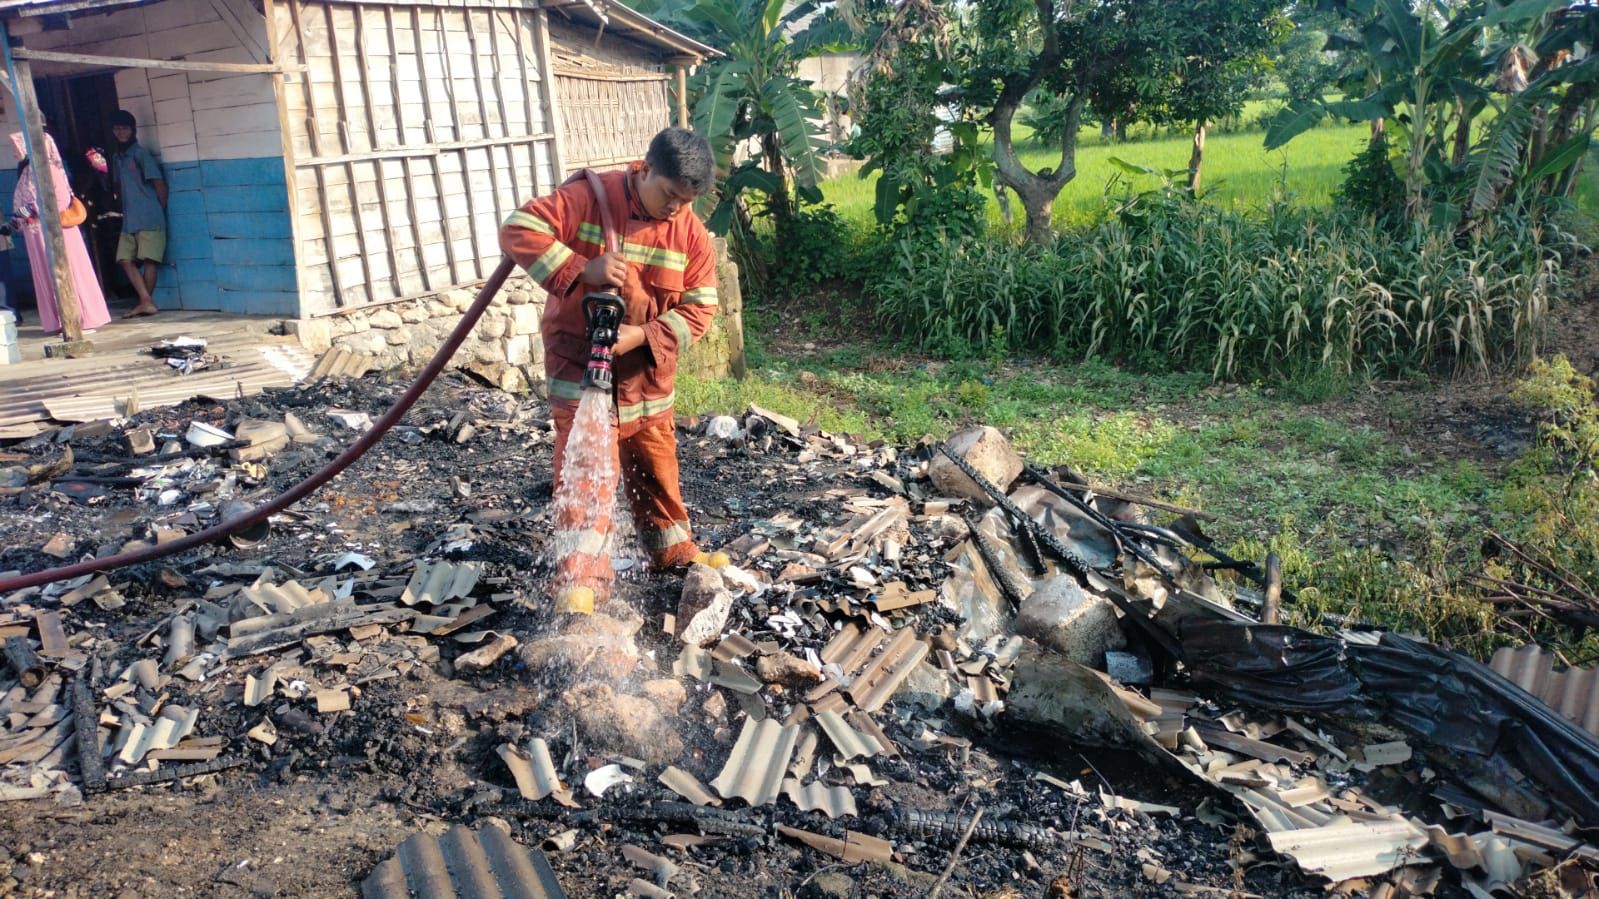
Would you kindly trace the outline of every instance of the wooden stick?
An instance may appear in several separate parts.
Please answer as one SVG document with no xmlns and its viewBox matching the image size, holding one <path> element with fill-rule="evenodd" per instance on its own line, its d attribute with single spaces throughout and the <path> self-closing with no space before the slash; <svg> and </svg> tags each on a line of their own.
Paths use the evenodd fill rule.
<svg viewBox="0 0 1599 899">
<path fill-rule="evenodd" d="M 314 171 L 323 231 L 322 239 L 326 247 L 334 308 L 344 305 L 344 291 L 334 244 L 332 211 L 323 169 L 317 167 Z M 307 134 L 307 143 L 314 158 L 322 155 L 323 147 L 311 78 L 301 78 L 306 106 L 306 115 L 302 122 Z M 309 55 L 301 8 L 301 0 L 286 0 L 297 45 L 297 53 L 303 69 L 309 69 Z M 297 193 L 298 185 L 297 181 L 289 183 L 290 190 Z"/>
<path fill-rule="evenodd" d="M 474 278 L 482 278 L 482 249 L 478 244 L 476 223 L 478 219 L 478 212 L 466 150 L 459 150 L 460 182 L 464 190 L 468 213 L 466 219 L 468 243 L 473 257 L 470 261 L 469 274 Z M 461 138 L 464 132 L 461 120 L 459 100 L 455 88 L 454 67 L 449 47 L 443 9 L 435 9 L 437 26 L 437 32 L 440 37 L 445 73 L 446 94 L 450 101 L 451 121 L 456 138 Z M 451 239 L 448 230 L 449 213 L 441 208 L 446 240 Z M 445 198 L 441 195 L 440 200 L 442 206 Z"/>
<path fill-rule="evenodd" d="M 430 164 L 436 190 L 441 238 L 444 242 L 450 275 L 449 280 L 455 284 L 463 283 L 454 246 L 449 234 L 445 200 L 444 182 L 436 154 Z M 413 5 L 410 9 L 411 24 L 424 102 L 424 130 L 434 115 L 434 102 L 424 49 L 419 8 Z M 426 136 L 430 143 L 436 137 L 435 133 L 429 132 Z M 447 54 L 449 48 L 441 44 L 441 54 Z"/>
<path fill-rule="evenodd" d="M 483 86 L 484 82 L 482 67 L 480 42 L 471 7 L 462 10 L 471 52 L 471 72 L 479 109 L 480 128 L 485 139 L 490 137 L 488 102 Z M 491 209 L 493 213 L 496 229 L 503 217 L 500 213 L 500 205 L 504 198 L 494 152 L 491 148 L 485 150 L 489 178 L 491 186 Z M 498 247 L 486 248 L 479 244 L 477 226 L 478 218 L 474 209 L 472 220 L 473 227 L 471 235 L 475 252 L 480 261 L 486 253 L 494 253 Z M 462 159 L 463 172 L 469 170 L 467 153 L 463 150 Z M 469 181 L 467 187 L 470 200 L 472 187 Z"/>
<path fill-rule="evenodd" d="M 515 49 L 522 88 L 526 120 L 525 132 L 532 136 L 535 126 L 535 110 L 534 101 L 535 79 L 528 65 L 527 51 L 524 45 L 524 15 L 520 12 L 513 14 L 512 19 L 515 30 Z M 532 192 L 533 197 L 543 196 L 547 192 L 537 161 L 537 142 L 529 142 L 529 166 L 531 170 Z M 518 206 L 529 198 L 518 198 Z M 515 165 L 514 148 L 511 162 Z M 538 80 L 543 81 L 542 74 Z"/>
<path fill-rule="evenodd" d="M 378 143 L 375 105 L 373 101 L 369 70 L 371 63 L 366 47 L 365 34 L 365 8 L 357 2 L 350 7 L 354 20 L 354 33 L 358 76 L 362 94 L 362 105 L 368 128 L 368 146 L 376 147 Z M 381 161 L 372 161 L 376 179 L 379 204 L 379 216 L 383 229 L 383 241 L 390 264 L 390 279 L 394 296 L 405 292 L 400 280 L 400 263 L 394 239 L 395 232 L 390 211 L 390 198 Z M 359 185 L 352 182 L 352 191 L 359 205 Z M 400 88 L 396 82 L 390 90 L 397 96 Z M 355 182 L 353 166 L 349 173 Z M 369 296 L 373 285 L 368 284 Z"/>
<path fill-rule="evenodd" d="M 944 869 L 927 894 L 927 899 L 936 899 L 951 876 L 959 861 L 960 856 L 985 813 L 985 808 L 979 806 L 953 850 L 949 861 Z"/>
<path fill-rule="evenodd" d="M 1080 492 L 1090 492 L 1106 498 L 1159 509 L 1181 515 L 1188 515 L 1204 521 L 1216 521 L 1218 517 L 1210 513 L 1139 495 L 1112 490 L 1097 486 L 1066 481 L 1056 481 L 1057 485 L 1063 488 Z"/>
<path fill-rule="evenodd" d="M 682 128 L 691 128 L 687 98 L 686 75 L 686 66 L 680 63 L 674 67 L 675 71 L 675 80 L 678 120 L 677 125 Z"/>
<path fill-rule="evenodd" d="M 1535 559 L 1521 548 L 1493 529 L 1488 529 L 1487 532 L 1490 536 L 1528 564 L 1543 572 L 1564 586 L 1587 604 L 1599 607 L 1599 597 L 1574 584 L 1559 572 L 1548 565 Z"/>
<path fill-rule="evenodd" d="M 401 157 L 405 188 L 405 198 L 417 265 L 425 291 L 436 292 L 437 287 L 431 270 L 427 264 L 416 199 L 416 178 L 413 168 L 412 156 Z M 390 53 L 390 71 L 396 128 L 401 145 L 408 141 L 404 111 L 404 103 L 400 91 L 401 77 L 400 56 L 392 7 L 386 5 L 382 7 Z M 382 176 L 380 163 L 378 174 Z"/>
<path fill-rule="evenodd" d="M 350 115 L 344 93 L 345 78 L 342 70 L 334 14 L 335 6 L 323 3 L 324 23 L 327 29 L 329 49 L 340 126 L 341 148 L 347 154 L 354 150 L 347 126 Z M 344 166 L 351 205 L 350 214 L 355 226 L 359 258 L 364 276 L 362 284 L 367 299 L 373 299 L 372 292 L 373 275 L 369 258 L 370 254 L 361 213 L 362 206 L 353 165 L 347 162 Z M 334 224 L 331 219 L 325 223 L 331 265 L 337 266 L 338 258 L 333 237 Z"/>
<path fill-rule="evenodd" d="M 1279 624 L 1282 589 L 1282 565 L 1280 556 L 1276 551 L 1268 552 L 1266 560 L 1266 577 L 1265 594 L 1262 612 L 1262 622 L 1269 625 Z"/>
<path fill-rule="evenodd" d="M 24 48 L 13 48 L 13 55 L 16 60 L 26 60 L 91 65 L 112 68 L 133 68 L 237 74 L 275 74 L 304 71 L 304 66 L 285 67 L 274 64 L 203 62 L 180 60 L 165 60 L 96 55 Z"/>
<path fill-rule="evenodd" d="M 540 74 L 541 102 L 545 116 L 546 127 L 553 134 L 552 153 L 556 184 L 562 183 L 566 176 L 565 142 L 562 113 L 556 92 L 557 87 L 550 45 L 550 32 L 548 22 L 548 14 L 543 8 L 534 12 L 535 37 Z"/>
</svg>

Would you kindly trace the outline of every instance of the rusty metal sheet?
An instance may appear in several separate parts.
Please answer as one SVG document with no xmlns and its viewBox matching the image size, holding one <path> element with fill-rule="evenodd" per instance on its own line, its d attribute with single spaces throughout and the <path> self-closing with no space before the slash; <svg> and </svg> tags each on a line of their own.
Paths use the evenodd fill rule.
<svg viewBox="0 0 1599 899">
<path fill-rule="evenodd" d="M 514 842 L 504 831 L 489 825 L 476 833 L 457 823 L 446 835 L 436 838 L 420 833 L 411 834 L 398 848 L 394 856 L 379 864 L 362 884 L 362 899 L 411 899 L 417 897 L 493 896 L 508 899 L 564 899 L 565 895 L 544 855 Z"/>
<path fill-rule="evenodd" d="M 1590 733 L 1599 736 L 1599 669 L 1571 668 L 1556 670 L 1559 661 L 1553 653 L 1548 653 L 1536 645 L 1530 644 L 1517 648 L 1503 647 L 1496 651 L 1490 663 L 1492 670 L 1510 680 Z"/>
<path fill-rule="evenodd" d="M 753 806 L 765 805 L 775 800 L 780 793 L 781 784 L 799 735 L 799 726 L 782 726 L 773 719 L 758 721 L 747 718 L 729 758 L 712 785 L 724 799 L 741 798 Z"/>
<path fill-rule="evenodd" d="M 919 639 L 913 629 L 905 628 L 898 631 L 882 650 L 851 683 L 847 692 L 858 708 L 867 712 L 875 712 L 882 708 L 908 675 L 930 653 L 930 646 L 926 641 Z"/>
<path fill-rule="evenodd" d="M 821 811 L 829 817 L 835 819 L 845 815 L 854 816 L 858 814 L 854 797 L 849 789 L 841 785 L 829 787 L 816 780 L 802 785 L 798 779 L 788 778 L 783 783 L 784 795 L 803 811 Z"/>
</svg>

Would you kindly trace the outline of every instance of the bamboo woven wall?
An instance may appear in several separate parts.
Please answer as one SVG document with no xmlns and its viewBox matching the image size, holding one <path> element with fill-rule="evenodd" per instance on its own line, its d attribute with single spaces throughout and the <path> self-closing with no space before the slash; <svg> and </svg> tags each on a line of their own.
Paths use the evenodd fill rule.
<svg viewBox="0 0 1599 899">
<path fill-rule="evenodd" d="M 674 101 L 670 91 L 671 75 L 662 64 L 627 41 L 552 20 L 550 26 L 557 101 L 561 110 L 564 156 L 568 169 L 614 167 L 641 158 L 652 136 L 670 124 Z"/>
<path fill-rule="evenodd" d="M 497 224 L 523 201 L 554 188 L 563 165 L 556 137 L 546 12 L 537 9 L 284 1 L 275 5 L 276 35 L 284 62 L 308 67 L 282 84 L 284 121 L 295 177 L 290 196 L 295 215 L 303 315 L 428 294 L 481 281 L 499 261 Z"/>
<path fill-rule="evenodd" d="M 624 164 L 643 157 L 650 139 L 668 124 L 670 102 L 665 77 L 646 80 L 602 80 L 587 76 L 569 76 L 557 70 L 557 90 L 563 114 L 565 144 L 569 165 L 574 168 L 586 166 L 602 168 Z"/>
</svg>

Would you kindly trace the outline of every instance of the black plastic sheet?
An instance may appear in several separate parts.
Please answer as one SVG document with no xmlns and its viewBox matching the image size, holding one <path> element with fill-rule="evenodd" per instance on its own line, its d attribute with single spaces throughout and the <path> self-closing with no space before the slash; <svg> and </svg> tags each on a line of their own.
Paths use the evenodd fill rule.
<svg viewBox="0 0 1599 899">
<path fill-rule="evenodd" d="M 1183 619 L 1177 633 L 1182 659 L 1197 683 L 1259 708 L 1379 721 L 1405 730 L 1420 742 L 1499 766 L 1510 765 L 1541 787 L 1548 802 L 1566 809 L 1584 826 L 1599 826 L 1599 742 L 1538 699 L 1485 666 L 1461 654 L 1392 634 L 1384 634 L 1374 646 L 1283 626 L 1191 617 Z"/>
</svg>

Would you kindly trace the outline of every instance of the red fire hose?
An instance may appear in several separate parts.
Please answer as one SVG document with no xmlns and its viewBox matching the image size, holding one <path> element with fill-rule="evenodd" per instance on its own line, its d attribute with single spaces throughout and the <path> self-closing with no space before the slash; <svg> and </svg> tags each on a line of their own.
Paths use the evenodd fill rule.
<svg viewBox="0 0 1599 899">
<path fill-rule="evenodd" d="M 209 528 L 165 544 L 0 580 L 0 594 L 12 591 L 156 560 L 203 545 L 259 523 L 312 493 L 351 465 L 380 440 L 385 433 L 405 415 L 440 373 L 459 348 L 498 292 L 514 267 L 511 258 L 504 258 L 484 284 L 456 327 L 407 390 L 383 416 L 335 459 L 282 494 L 242 515 L 221 522 Z"/>
</svg>

